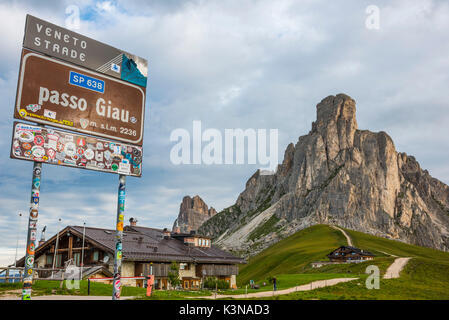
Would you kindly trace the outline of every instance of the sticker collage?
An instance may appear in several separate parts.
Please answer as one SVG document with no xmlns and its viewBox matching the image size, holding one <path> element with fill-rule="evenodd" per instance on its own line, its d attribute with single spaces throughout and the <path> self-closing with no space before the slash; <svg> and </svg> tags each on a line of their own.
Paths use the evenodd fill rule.
<svg viewBox="0 0 449 320">
<path fill-rule="evenodd" d="M 142 173 L 141 167 L 142 163 L 142 147 L 113 142 L 102 139 L 80 135 L 52 129 L 44 127 L 15 122 L 11 155 L 14 158 L 51 164 L 67 166 L 132 176 L 141 177 Z"/>
</svg>

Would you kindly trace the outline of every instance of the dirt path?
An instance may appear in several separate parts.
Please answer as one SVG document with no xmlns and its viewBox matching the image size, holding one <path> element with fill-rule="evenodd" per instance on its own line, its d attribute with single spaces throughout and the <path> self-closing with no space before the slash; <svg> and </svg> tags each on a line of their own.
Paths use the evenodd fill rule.
<svg viewBox="0 0 449 320">
<path fill-rule="evenodd" d="M 283 295 L 291 293 L 298 291 L 306 291 L 313 290 L 319 288 L 336 285 L 336 284 L 351 281 L 359 279 L 357 278 L 334 278 L 336 279 L 321 280 L 312 282 L 308 284 L 303 285 L 286 289 L 275 291 L 265 291 L 245 294 L 233 295 L 217 295 L 198 297 L 188 297 L 191 298 L 209 299 L 232 298 L 240 299 L 251 298 L 259 298 Z"/>
<path fill-rule="evenodd" d="M 400 273 L 410 259 L 409 257 L 406 258 L 402 257 L 400 258 L 396 258 L 394 262 L 389 266 L 383 278 L 388 279 L 399 278 L 400 274 Z"/>
<path fill-rule="evenodd" d="M 332 225 L 331 227 L 335 229 L 340 231 L 345 236 L 347 240 L 348 246 L 351 246 L 352 248 L 353 244 L 351 238 L 349 236 L 344 230 L 337 226 Z"/>
<path fill-rule="evenodd" d="M 393 257 L 399 257 L 396 255 L 392 254 L 382 251 L 378 251 L 380 252 Z"/>
<path fill-rule="evenodd" d="M 22 294 L 22 290 L 20 289 L 16 289 L 18 290 L 11 290 L 0 292 L 0 300 L 15 300 Z"/>
</svg>

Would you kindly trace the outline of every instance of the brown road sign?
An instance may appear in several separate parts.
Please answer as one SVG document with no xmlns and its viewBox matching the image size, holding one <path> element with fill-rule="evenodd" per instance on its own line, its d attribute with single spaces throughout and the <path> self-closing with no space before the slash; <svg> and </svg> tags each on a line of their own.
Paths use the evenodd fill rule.
<svg viewBox="0 0 449 320">
<path fill-rule="evenodd" d="M 142 147 L 122 143 L 118 143 L 103 139 L 81 135 L 24 123 L 15 122 L 13 131 L 10 157 L 14 159 L 18 159 L 79 168 L 105 172 L 135 176 L 140 177 L 142 173 Z"/>
<path fill-rule="evenodd" d="M 131 144 L 142 145 L 143 141 L 143 133 L 145 94 L 142 88 L 136 85 L 98 73 L 24 49 L 22 55 L 14 118 L 26 120 L 120 141 Z"/>
</svg>

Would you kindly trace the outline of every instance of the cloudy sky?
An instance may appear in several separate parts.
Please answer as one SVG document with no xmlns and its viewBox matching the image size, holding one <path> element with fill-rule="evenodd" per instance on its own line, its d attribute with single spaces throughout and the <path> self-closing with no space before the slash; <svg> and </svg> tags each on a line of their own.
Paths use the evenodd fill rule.
<svg viewBox="0 0 449 320">
<path fill-rule="evenodd" d="M 215 128 L 223 132 L 227 128 L 279 129 L 279 162 L 286 146 L 308 132 L 315 117 L 315 106 L 324 97 L 344 92 L 357 101 L 358 128 L 388 132 L 395 142 L 397 150 L 414 155 L 423 167 L 445 183 L 449 183 L 449 104 L 447 96 L 449 84 L 449 2 L 441 0 L 371 1 L 242 1 L 119 1 L 42 1 L 0 1 L 0 30 L 1 48 L 0 71 L 0 109 L 3 116 L 0 120 L 0 146 L 4 152 L 0 154 L 0 266 L 13 262 L 17 238 L 19 242 L 19 256 L 24 255 L 31 183 L 32 162 L 9 159 L 9 152 L 20 55 L 26 15 L 28 13 L 61 26 L 66 26 L 66 7 L 76 5 L 80 11 L 80 27 L 77 32 L 148 59 L 149 69 L 146 108 L 143 178 L 127 178 L 126 220 L 135 216 L 141 225 L 156 227 L 171 227 L 178 213 L 183 195 L 200 195 L 207 203 L 219 210 L 233 204 L 248 179 L 260 165 L 172 165 L 169 152 L 175 143 L 170 141 L 171 132 L 180 127 L 192 132 L 192 121 L 201 120 L 203 128 Z M 115 226 L 118 175 L 47 165 L 43 166 L 38 231 L 47 224 L 47 237 L 57 232 L 59 217 L 64 225 L 83 225 L 110 228 Z M 379 10 L 379 29 L 366 28 L 366 21 L 371 17 L 366 8 L 375 5 Z"/>
</svg>

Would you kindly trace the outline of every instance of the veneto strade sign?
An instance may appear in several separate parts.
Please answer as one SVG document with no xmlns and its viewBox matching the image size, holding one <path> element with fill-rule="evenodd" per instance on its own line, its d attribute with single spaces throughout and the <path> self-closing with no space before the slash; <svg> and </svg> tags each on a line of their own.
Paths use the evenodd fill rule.
<svg viewBox="0 0 449 320">
<path fill-rule="evenodd" d="M 23 47 L 43 53 L 50 56 L 123 80 L 133 83 L 145 88 L 147 84 L 148 65 L 147 60 L 137 56 L 84 36 L 35 17 L 27 14 Z"/>
<path fill-rule="evenodd" d="M 138 146 L 123 144 L 93 137 L 85 136 L 48 128 L 19 122 L 15 122 L 13 131 L 12 146 L 10 156 L 11 158 L 86 169 L 119 174 L 141 177 L 142 148 Z"/>
<path fill-rule="evenodd" d="M 145 94 L 143 89 L 139 86 L 111 77 L 24 49 L 22 53 L 22 57 L 14 116 L 16 118 L 35 122 L 124 142 L 141 146 L 143 142 L 143 133 Z"/>
</svg>

